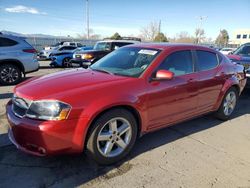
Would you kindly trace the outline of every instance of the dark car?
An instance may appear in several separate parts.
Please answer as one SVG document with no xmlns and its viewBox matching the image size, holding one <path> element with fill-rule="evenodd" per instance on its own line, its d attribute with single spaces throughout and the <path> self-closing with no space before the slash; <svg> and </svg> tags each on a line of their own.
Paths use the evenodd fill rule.
<svg viewBox="0 0 250 188">
<path fill-rule="evenodd" d="M 73 55 L 73 59 L 71 61 L 72 66 L 81 67 L 87 68 L 88 67 L 106 55 L 115 50 L 123 46 L 137 43 L 140 41 L 126 40 L 103 40 L 105 41 L 100 41 L 96 43 L 93 49 L 94 50 L 83 51 L 77 52 Z"/>
<path fill-rule="evenodd" d="M 229 55 L 228 56 L 232 61 L 238 63 L 238 64 L 242 64 L 245 68 L 247 75 L 247 87 L 250 87 L 250 43 L 246 43 L 242 45 Z"/>
<path fill-rule="evenodd" d="M 200 46 L 177 44 L 147 44 L 129 45 L 114 51 L 101 59 L 87 69 L 74 69 L 59 72 L 41 77 L 29 79 L 15 88 L 13 98 L 7 103 L 7 117 L 10 125 L 9 134 L 10 140 L 21 150 L 31 154 L 40 156 L 70 153 L 81 153 L 85 151 L 99 163 L 104 164 L 110 164 L 119 161 L 129 153 L 134 145 L 137 138 L 141 135 L 191 119 L 207 113 L 214 112 L 219 119 L 228 120 L 234 111 L 240 95 L 245 86 L 246 80 L 243 66 L 233 63 L 223 55 L 212 49 Z"/>
</svg>

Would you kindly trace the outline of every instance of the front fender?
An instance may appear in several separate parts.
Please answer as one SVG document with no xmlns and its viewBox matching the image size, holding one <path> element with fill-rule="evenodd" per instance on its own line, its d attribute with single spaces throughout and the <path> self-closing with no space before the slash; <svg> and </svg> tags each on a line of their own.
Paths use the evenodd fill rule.
<svg viewBox="0 0 250 188">
<path fill-rule="evenodd" d="M 90 123 L 88 124 L 91 124 L 94 119 L 102 112 L 112 108 L 114 107 L 123 106 L 128 106 L 132 108 L 138 112 L 138 114 L 140 117 L 142 119 L 145 110 L 145 104 L 140 102 L 141 100 L 137 97 L 130 95 L 120 95 L 115 97 L 113 96 L 108 97 L 106 96 L 102 98 L 97 99 L 90 104 L 89 103 L 88 107 L 83 110 L 80 116 L 81 117 L 87 117 L 90 119 Z"/>
<path fill-rule="evenodd" d="M 141 125 L 145 125 L 146 116 L 145 107 L 143 103 L 140 103 L 140 99 L 136 97 L 129 95 L 123 96 L 125 95 L 122 96 L 118 96 L 114 98 L 114 96 L 110 97 L 104 97 L 96 100 L 91 103 L 88 107 L 83 110 L 81 114 L 79 119 L 83 119 L 88 122 L 84 122 L 85 126 L 84 128 L 77 126 L 78 134 L 76 135 L 79 135 L 79 130 L 81 131 L 80 135 L 83 135 L 81 143 L 83 148 L 85 143 L 87 134 L 92 123 L 98 116 L 100 114 L 105 111 L 115 107 L 127 106 L 132 108 L 137 111 Z M 141 126 L 141 132 L 145 132 L 145 127 Z"/>
</svg>

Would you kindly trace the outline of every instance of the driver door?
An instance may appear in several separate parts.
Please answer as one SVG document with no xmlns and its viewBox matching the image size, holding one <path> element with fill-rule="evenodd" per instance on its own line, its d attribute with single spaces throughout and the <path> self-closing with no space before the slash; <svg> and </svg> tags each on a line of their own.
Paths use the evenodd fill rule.
<svg viewBox="0 0 250 188">
<path fill-rule="evenodd" d="M 160 128 L 179 121 L 189 118 L 193 116 L 197 113 L 197 109 L 198 99 L 197 101 L 198 94 L 197 79 L 197 75 L 194 71 L 194 63 L 192 53 L 190 50 L 178 51 L 171 54 L 167 56 L 157 69 L 158 70 L 168 70 L 176 74 L 172 80 L 152 81 L 148 84 L 148 129 Z"/>
</svg>

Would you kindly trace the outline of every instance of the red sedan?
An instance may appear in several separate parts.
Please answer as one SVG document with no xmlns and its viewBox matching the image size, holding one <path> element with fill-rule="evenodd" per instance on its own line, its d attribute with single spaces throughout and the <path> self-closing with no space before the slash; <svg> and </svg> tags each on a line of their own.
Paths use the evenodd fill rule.
<svg viewBox="0 0 250 188">
<path fill-rule="evenodd" d="M 110 164 L 118 161 L 126 155 L 132 148 L 137 138 L 143 134 L 181 122 L 213 111 L 217 117 L 223 120 L 229 119 L 235 108 L 238 98 L 246 84 L 246 80 L 243 66 L 233 63 L 221 53 L 205 47 L 192 45 L 174 44 L 137 44 L 118 49 L 95 63 L 88 69 L 74 69 L 31 79 L 17 86 L 14 90 L 14 96 L 7 106 L 7 116 L 10 124 L 9 135 L 10 140 L 21 150 L 38 156 L 67 153 L 79 153 L 85 150 L 100 164 Z"/>
</svg>

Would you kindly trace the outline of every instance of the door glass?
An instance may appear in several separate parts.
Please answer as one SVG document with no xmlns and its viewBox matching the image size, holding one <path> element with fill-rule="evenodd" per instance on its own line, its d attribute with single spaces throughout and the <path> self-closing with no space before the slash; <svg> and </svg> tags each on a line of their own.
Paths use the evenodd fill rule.
<svg viewBox="0 0 250 188">
<path fill-rule="evenodd" d="M 214 68 L 217 67 L 218 63 L 217 55 L 216 54 L 211 52 L 198 50 L 197 52 L 196 50 L 197 58 L 197 62 L 198 70 L 201 71 L 209 70 Z"/>
<path fill-rule="evenodd" d="M 177 76 L 188 74 L 193 72 L 193 67 L 192 56 L 191 51 L 187 51 L 181 51 L 175 52 L 172 54 L 170 54 L 158 68 L 158 70 L 168 70 L 172 72 Z"/>
</svg>

